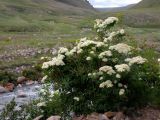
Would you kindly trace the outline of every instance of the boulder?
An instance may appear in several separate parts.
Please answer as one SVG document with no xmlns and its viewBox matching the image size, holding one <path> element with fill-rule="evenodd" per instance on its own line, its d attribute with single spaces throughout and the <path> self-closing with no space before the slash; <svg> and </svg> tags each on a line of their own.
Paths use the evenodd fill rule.
<svg viewBox="0 0 160 120">
<path fill-rule="evenodd" d="M 125 120 L 125 116 L 122 112 L 118 112 L 113 118 L 113 120 Z"/>
<path fill-rule="evenodd" d="M 18 84 L 22 84 L 27 81 L 27 80 L 28 79 L 23 76 L 19 77 L 18 76 L 17 82 Z"/>
<path fill-rule="evenodd" d="M 13 83 L 7 83 L 4 87 L 9 91 L 13 91 L 15 86 Z"/>
<path fill-rule="evenodd" d="M 62 118 L 59 116 L 52 116 L 47 119 L 48 120 L 60 120 Z"/>
<path fill-rule="evenodd" d="M 26 84 L 27 85 L 32 85 L 36 82 L 29 80 L 31 81 L 27 81 Z"/>
<path fill-rule="evenodd" d="M 21 90 L 19 91 L 18 92 L 17 97 L 20 98 L 24 98 L 28 96 Z"/>
<path fill-rule="evenodd" d="M 5 93 L 9 92 L 7 89 L 1 86 L 0 87 L 0 93 Z"/>
<path fill-rule="evenodd" d="M 105 115 L 105 116 L 109 118 L 112 118 L 118 113 L 114 112 L 107 112 L 103 114 Z"/>
<path fill-rule="evenodd" d="M 104 114 L 100 114 L 99 116 L 99 120 L 109 120 L 109 118 L 105 115 Z"/>
<path fill-rule="evenodd" d="M 90 115 L 88 115 L 86 120 L 99 120 L 99 114 L 97 113 L 93 113 Z"/>
<path fill-rule="evenodd" d="M 82 116 L 77 117 L 75 116 L 71 119 L 73 120 L 86 120 L 86 117 L 82 115 Z"/>
</svg>

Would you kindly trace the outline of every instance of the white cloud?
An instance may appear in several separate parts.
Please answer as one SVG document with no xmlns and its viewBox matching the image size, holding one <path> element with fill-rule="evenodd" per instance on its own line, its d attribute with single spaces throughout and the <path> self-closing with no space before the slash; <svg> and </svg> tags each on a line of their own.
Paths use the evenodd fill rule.
<svg viewBox="0 0 160 120">
<path fill-rule="evenodd" d="M 95 7 L 120 7 L 125 6 L 130 4 L 134 4 L 139 2 L 142 0 L 89 0 L 90 3 Z"/>
</svg>

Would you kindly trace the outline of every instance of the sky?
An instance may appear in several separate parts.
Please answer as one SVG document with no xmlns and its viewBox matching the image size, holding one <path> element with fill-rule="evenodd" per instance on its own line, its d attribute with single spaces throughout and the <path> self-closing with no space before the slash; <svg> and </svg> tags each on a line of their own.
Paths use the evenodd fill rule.
<svg viewBox="0 0 160 120">
<path fill-rule="evenodd" d="M 94 7 L 99 8 L 114 7 L 121 7 L 126 6 L 130 4 L 134 4 L 139 2 L 142 0 L 89 0 L 89 1 Z"/>
</svg>

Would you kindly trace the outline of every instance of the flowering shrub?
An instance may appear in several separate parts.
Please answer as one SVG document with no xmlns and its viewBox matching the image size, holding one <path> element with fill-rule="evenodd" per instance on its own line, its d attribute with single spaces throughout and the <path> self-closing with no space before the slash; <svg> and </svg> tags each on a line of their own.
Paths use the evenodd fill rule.
<svg viewBox="0 0 160 120">
<path fill-rule="evenodd" d="M 151 66 L 148 65 L 148 60 L 136 53 L 141 53 L 137 49 L 122 42 L 125 35 L 124 28 L 118 31 L 114 31 L 113 26 L 118 22 L 118 18 L 110 17 L 105 20 L 97 20 L 94 26 L 98 35 L 92 40 L 88 38 L 83 38 L 79 41 L 76 44 L 72 49 L 62 48 L 58 51 L 58 55 L 51 60 L 43 63 L 42 67 L 47 75 L 47 79 L 54 81 L 54 89 L 60 91 L 60 97 L 66 110 L 65 112 L 72 111 L 78 114 L 86 114 L 92 112 L 104 112 L 110 110 L 117 110 L 121 109 L 125 107 L 135 107 L 139 106 L 144 105 L 148 102 L 148 96 L 147 96 L 151 86 L 149 84 L 153 82 L 152 79 L 149 83 L 148 74 L 148 70 Z"/>
</svg>

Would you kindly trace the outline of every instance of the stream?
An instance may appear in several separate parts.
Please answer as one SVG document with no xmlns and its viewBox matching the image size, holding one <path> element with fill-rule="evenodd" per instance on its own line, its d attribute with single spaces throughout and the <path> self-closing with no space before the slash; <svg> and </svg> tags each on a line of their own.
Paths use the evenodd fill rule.
<svg viewBox="0 0 160 120">
<path fill-rule="evenodd" d="M 0 94 L 0 111 L 2 111 L 6 104 L 10 103 L 12 100 L 13 99 L 15 98 L 15 103 L 16 101 L 17 105 L 22 105 L 26 103 L 30 102 L 30 101 L 35 99 L 38 98 L 39 94 L 39 90 L 43 87 L 42 86 L 41 84 L 35 84 L 31 85 L 22 87 L 18 87 L 12 92 Z M 19 97 L 20 92 L 21 94 L 22 92 L 24 96 L 25 94 L 25 97 Z"/>
</svg>

